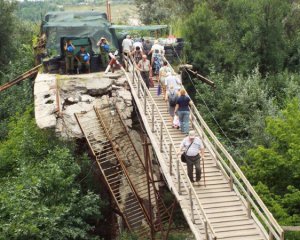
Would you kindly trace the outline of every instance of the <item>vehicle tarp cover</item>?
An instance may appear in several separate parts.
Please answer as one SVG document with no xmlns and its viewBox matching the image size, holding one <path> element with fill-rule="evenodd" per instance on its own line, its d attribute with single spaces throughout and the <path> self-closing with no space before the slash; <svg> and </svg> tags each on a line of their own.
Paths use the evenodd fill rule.
<svg viewBox="0 0 300 240">
<path fill-rule="evenodd" d="M 117 40 L 114 34 L 113 30 L 110 29 L 111 24 L 107 21 L 106 14 L 104 13 L 94 11 L 76 12 L 65 12 L 50 12 L 46 14 L 44 23 L 43 24 L 43 32 L 45 32 L 47 37 L 47 43 L 46 47 L 48 52 L 51 56 L 55 56 L 62 55 L 61 50 L 60 42 L 62 38 L 90 38 L 92 45 L 92 51 L 97 54 L 99 51 L 99 47 L 97 47 L 97 43 L 101 37 L 105 37 L 108 41 L 112 48 L 117 48 Z"/>
</svg>

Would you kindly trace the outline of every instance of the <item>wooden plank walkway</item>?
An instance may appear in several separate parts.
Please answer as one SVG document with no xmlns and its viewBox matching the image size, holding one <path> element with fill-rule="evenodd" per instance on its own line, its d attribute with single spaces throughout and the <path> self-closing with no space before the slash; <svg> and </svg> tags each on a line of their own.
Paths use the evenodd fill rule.
<svg viewBox="0 0 300 240">
<path fill-rule="evenodd" d="M 232 189 L 231 190 L 230 179 L 221 169 L 214 156 L 206 148 L 205 155 L 205 172 L 206 186 L 204 186 L 203 175 L 201 180 L 200 185 L 191 184 L 187 177 L 185 164 L 181 163 L 175 153 L 174 148 L 178 149 L 180 143 L 185 136 L 180 130 L 172 128 L 171 121 L 168 111 L 168 106 L 161 96 L 157 96 L 156 92 L 156 88 L 150 88 L 150 93 L 143 89 L 143 84 L 139 82 L 139 72 L 135 75 L 131 72 L 127 74 L 133 96 L 142 119 L 150 139 L 161 165 L 161 170 L 169 187 L 176 197 L 183 211 L 185 217 L 196 239 L 253 240 L 259 240 L 270 239 L 262 225 L 252 213 L 247 210 L 247 204 L 240 194 Z"/>
</svg>

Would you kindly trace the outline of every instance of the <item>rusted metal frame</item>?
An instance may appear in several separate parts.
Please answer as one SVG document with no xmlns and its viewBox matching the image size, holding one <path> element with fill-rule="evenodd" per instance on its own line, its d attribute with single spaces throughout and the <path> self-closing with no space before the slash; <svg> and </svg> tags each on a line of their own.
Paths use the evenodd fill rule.
<svg viewBox="0 0 300 240">
<path fill-rule="evenodd" d="M 37 74 L 39 69 L 42 65 L 43 64 L 40 64 L 19 76 L 11 81 L 6 83 L 1 86 L 0 87 L 0 92 L 1 92 L 7 89 L 24 80 L 31 77 L 32 75 Z"/>
<path fill-rule="evenodd" d="M 130 178 L 126 168 L 123 162 L 120 158 L 118 152 L 115 148 L 113 143 L 107 130 L 104 123 L 102 118 L 101 115 L 98 110 L 94 107 L 94 109 L 98 118 L 100 123 L 101 123 L 102 127 L 104 130 L 107 137 L 110 141 L 113 149 L 114 149 L 116 155 L 119 162 L 129 183 L 129 185 L 137 200 L 139 204 L 139 205 L 144 213 L 144 215 L 148 222 L 149 222 L 149 217 L 147 212 L 144 206 L 141 202 L 140 197 L 139 199 L 138 194 Z"/>
<path fill-rule="evenodd" d="M 127 134 L 129 140 L 136 154 L 137 155 L 140 162 L 143 165 L 145 172 L 146 170 L 145 166 L 134 144 L 133 143 L 128 131 L 125 124 L 122 119 L 120 113 L 119 109 L 116 106 L 116 110 L 118 114 L 121 121 L 120 121 L 121 123 L 124 127 L 125 131 Z M 157 193 L 157 190 L 154 184 L 153 186 L 154 188 Z M 151 180 L 153 183 L 153 178 Z"/>
<path fill-rule="evenodd" d="M 133 147 L 134 151 L 135 152 L 147 175 L 148 175 L 145 165 L 143 163 L 142 159 L 141 159 L 139 154 L 134 144 L 133 143 L 128 131 L 125 124 L 122 119 L 121 116 L 119 109 L 116 106 L 115 108 L 117 113 L 119 117 L 119 119 L 121 123 L 122 124 L 125 131 L 130 142 L 132 147 Z M 160 200 L 160 195 L 159 195 L 154 182 L 153 179 L 153 169 L 151 166 L 151 178 L 150 180 L 152 184 L 153 190 L 155 195 L 155 199 L 159 198 Z M 167 212 L 169 214 L 167 209 L 164 203 L 162 202 L 165 212 Z M 160 214 L 160 210 L 158 209 L 159 214 Z M 157 205 L 158 207 L 158 204 Z"/>
<path fill-rule="evenodd" d="M 151 198 L 150 185 L 150 178 L 149 173 L 150 169 L 149 164 L 149 151 L 147 139 L 147 136 L 144 136 L 144 155 L 146 171 L 147 185 L 148 194 L 149 208 L 150 223 L 151 233 L 151 239 L 154 239 L 155 235 L 154 230 L 155 232 L 154 227 L 153 217 L 152 204 Z"/>
<path fill-rule="evenodd" d="M 96 157 L 92 147 L 91 146 L 85 133 L 83 128 L 82 127 L 80 123 L 80 121 L 76 113 L 75 112 L 75 117 L 80 128 L 86 139 L 91 151 L 96 159 L 97 164 L 105 180 L 105 183 L 110 192 L 110 193 L 116 204 L 118 209 L 122 214 L 123 221 L 124 221 L 128 229 L 131 231 L 131 228 L 124 215 L 122 212 L 121 207 L 120 207 L 116 198 L 113 192 L 103 171 L 101 166 L 97 160 L 97 157 Z"/>
<path fill-rule="evenodd" d="M 173 203 L 173 204 L 170 217 L 169 220 L 168 228 L 166 234 L 165 239 L 163 240 L 167 240 L 169 235 L 170 229 L 171 231 L 171 226 L 173 222 L 174 211 L 176 204 L 177 206 L 176 198 Z"/>
<path fill-rule="evenodd" d="M 116 156 L 114 154 L 110 154 L 112 152 L 108 152 L 109 154 L 106 154 L 105 152 L 105 156 L 103 158 L 101 157 L 101 162 L 103 162 L 103 160 L 106 161 L 107 159 L 112 160 L 117 159 L 113 156 Z M 101 155 L 100 152 L 95 153 L 98 155 L 96 156 L 100 155 L 100 157 Z"/>
<path fill-rule="evenodd" d="M 162 222 L 162 214 L 165 213 L 168 215 L 170 214 L 167 211 L 167 209 L 163 201 L 160 196 L 160 195 L 156 189 L 155 183 L 153 182 L 154 176 L 153 172 L 153 168 L 151 159 L 149 159 L 149 149 L 148 145 L 146 145 L 148 158 L 149 162 L 150 175 L 149 172 L 146 173 L 151 176 L 148 177 L 150 177 L 153 190 L 154 194 L 154 198 L 156 202 L 157 211 L 159 224 L 162 235 L 164 235 L 164 230 Z M 146 143 L 148 140 L 146 136 L 146 138 Z M 163 212 L 160 211 L 163 210 Z M 164 209 L 161 209 L 162 208 Z"/>
</svg>

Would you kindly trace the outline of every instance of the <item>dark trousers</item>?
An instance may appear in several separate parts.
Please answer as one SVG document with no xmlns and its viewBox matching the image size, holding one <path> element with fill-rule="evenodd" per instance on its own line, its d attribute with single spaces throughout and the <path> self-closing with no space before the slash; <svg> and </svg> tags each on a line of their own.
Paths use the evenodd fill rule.
<svg viewBox="0 0 300 240">
<path fill-rule="evenodd" d="M 193 175 L 193 171 L 195 165 L 196 173 L 196 181 L 200 181 L 201 177 L 201 173 L 200 160 L 200 155 L 198 154 L 197 156 L 193 157 L 186 156 L 186 159 L 188 176 L 191 182 L 194 182 Z"/>
<path fill-rule="evenodd" d="M 143 79 L 148 89 L 149 89 L 149 71 L 142 71 L 140 72 Z"/>
<path fill-rule="evenodd" d="M 67 56 L 65 57 L 66 69 L 66 73 L 73 73 L 74 69 L 74 56 Z"/>
</svg>

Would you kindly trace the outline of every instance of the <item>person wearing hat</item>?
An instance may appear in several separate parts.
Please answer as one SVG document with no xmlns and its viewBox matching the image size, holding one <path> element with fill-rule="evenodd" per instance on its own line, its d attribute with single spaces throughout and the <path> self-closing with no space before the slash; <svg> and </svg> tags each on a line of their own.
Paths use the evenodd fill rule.
<svg viewBox="0 0 300 240">
<path fill-rule="evenodd" d="M 188 177 L 192 183 L 197 182 L 199 183 L 201 179 L 201 171 L 200 160 L 204 161 L 204 146 L 202 141 L 198 136 L 197 138 L 196 134 L 194 130 L 190 131 L 188 136 L 184 138 L 180 145 L 179 152 L 178 150 L 178 155 L 182 154 L 184 151 L 186 160 Z M 193 175 L 194 170 L 194 166 L 195 166 L 196 174 L 196 178 L 195 181 Z"/>
<path fill-rule="evenodd" d="M 158 40 L 155 40 L 153 45 L 152 45 L 151 49 L 148 54 L 150 55 L 151 54 L 155 52 L 156 51 L 163 56 L 164 56 L 165 53 L 164 46 L 160 45 L 160 44 Z"/>
<path fill-rule="evenodd" d="M 75 46 L 73 45 L 71 39 L 67 40 L 64 46 L 65 54 L 66 73 L 69 74 L 74 72 L 74 58 Z"/>
<path fill-rule="evenodd" d="M 76 55 L 75 57 L 78 62 L 78 73 L 81 72 L 86 71 L 84 72 L 90 73 L 90 57 L 89 53 L 85 50 L 85 46 L 81 46 L 80 49 L 80 50 Z"/>
<path fill-rule="evenodd" d="M 138 70 L 139 70 L 144 81 L 148 89 L 149 89 L 150 85 L 150 78 L 149 80 L 150 75 L 152 72 L 150 61 L 148 60 L 146 55 L 143 55 L 141 60 L 139 62 L 137 66 Z"/>
<path fill-rule="evenodd" d="M 105 69 L 109 62 L 109 52 L 110 48 L 106 38 L 103 37 L 102 36 L 97 44 L 97 47 L 98 45 L 100 49 L 101 63 Z"/>
<path fill-rule="evenodd" d="M 123 60 L 130 56 L 130 54 L 133 49 L 133 41 L 131 40 L 131 36 L 129 35 L 127 35 L 125 39 L 122 42 L 122 46 Z M 126 61 L 124 61 L 126 71 L 128 71 L 128 65 Z"/>
<path fill-rule="evenodd" d="M 181 80 L 176 76 L 172 74 L 172 71 L 168 71 L 167 73 L 166 71 L 165 84 L 166 90 L 168 91 L 170 90 L 170 86 L 173 85 L 173 86 L 176 91 L 180 90 L 181 86 Z"/>
<path fill-rule="evenodd" d="M 131 36 L 129 35 L 128 34 L 124 40 L 123 39 L 122 46 L 123 54 L 127 55 L 131 54 L 130 53 L 133 49 L 133 41 L 131 40 Z"/>
</svg>

